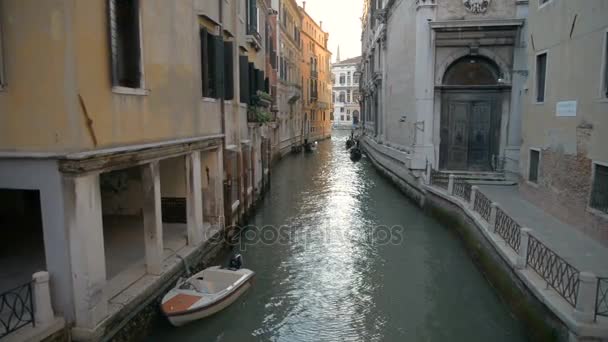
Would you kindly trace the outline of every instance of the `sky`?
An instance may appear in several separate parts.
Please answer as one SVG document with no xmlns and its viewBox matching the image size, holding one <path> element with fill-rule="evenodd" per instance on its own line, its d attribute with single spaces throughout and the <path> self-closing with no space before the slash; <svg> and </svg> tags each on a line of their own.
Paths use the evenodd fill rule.
<svg viewBox="0 0 608 342">
<path fill-rule="evenodd" d="M 363 0 L 306 0 L 306 12 L 318 23 L 323 21 L 323 30 L 329 33 L 329 48 L 332 53 L 332 62 L 335 62 L 338 44 L 340 47 L 340 55 L 343 60 L 361 55 L 361 23 L 360 19 L 363 12 Z M 304 0 L 295 0 L 301 6 Z"/>
</svg>

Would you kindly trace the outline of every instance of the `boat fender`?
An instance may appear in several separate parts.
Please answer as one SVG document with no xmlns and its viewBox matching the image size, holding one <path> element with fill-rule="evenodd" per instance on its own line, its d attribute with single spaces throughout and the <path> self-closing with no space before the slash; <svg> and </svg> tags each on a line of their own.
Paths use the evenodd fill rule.
<svg viewBox="0 0 608 342">
<path fill-rule="evenodd" d="M 235 254 L 231 259 L 229 263 L 229 269 L 234 271 L 238 270 L 242 267 L 243 259 L 241 254 Z"/>
</svg>

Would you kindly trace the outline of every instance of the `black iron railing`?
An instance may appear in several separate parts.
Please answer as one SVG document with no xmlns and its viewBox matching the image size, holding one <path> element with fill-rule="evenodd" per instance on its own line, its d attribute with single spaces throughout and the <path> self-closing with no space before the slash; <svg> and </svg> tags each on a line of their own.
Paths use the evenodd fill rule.
<svg viewBox="0 0 608 342">
<path fill-rule="evenodd" d="M 0 339 L 17 330 L 29 324 L 35 325 L 33 301 L 32 296 L 32 283 L 29 282 L 25 284 L 0 294 Z"/>
<path fill-rule="evenodd" d="M 579 279 L 580 271 L 571 265 L 537 239 L 530 235 L 528 244 L 526 265 L 530 267 L 547 282 L 547 285 L 551 287 L 570 304 L 575 308 L 577 300 L 579 285 Z"/>
<path fill-rule="evenodd" d="M 468 202 L 470 201 L 471 194 L 472 190 L 472 185 L 468 182 L 466 180 L 460 179 L 456 179 L 454 182 L 454 195 L 458 196 L 458 197 L 462 198 Z"/>
<path fill-rule="evenodd" d="M 595 318 L 597 321 L 597 316 L 608 317 L 608 278 L 598 278 L 597 286 L 596 299 Z"/>
<path fill-rule="evenodd" d="M 479 191 L 476 192 L 476 193 L 474 205 L 474 211 L 478 212 L 482 217 L 483 218 L 488 222 L 490 221 L 491 209 L 491 203 L 492 203 L 484 194 Z"/>
<path fill-rule="evenodd" d="M 445 175 L 438 171 L 432 169 L 431 172 L 431 185 L 445 189 L 449 188 L 448 187 L 448 181 L 446 177 L 445 179 Z"/>
<path fill-rule="evenodd" d="M 494 232 L 503 238 L 511 248 L 517 252 L 519 249 L 521 241 L 521 226 L 501 209 L 497 207 L 496 214 L 496 220 L 494 230 Z"/>
</svg>

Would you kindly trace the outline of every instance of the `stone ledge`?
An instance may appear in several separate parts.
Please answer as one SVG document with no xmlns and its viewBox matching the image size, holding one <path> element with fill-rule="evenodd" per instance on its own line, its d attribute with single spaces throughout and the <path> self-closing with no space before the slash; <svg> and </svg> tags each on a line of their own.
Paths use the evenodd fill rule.
<svg viewBox="0 0 608 342">
<path fill-rule="evenodd" d="M 34 327 L 30 326 L 22 328 L 10 334 L 2 339 L 3 342 L 27 342 L 42 341 L 54 335 L 62 330 L 66 328 L 65 320 L 59 317 L 54 319 L 52 323 L 46 325 Z"/>
</svg>

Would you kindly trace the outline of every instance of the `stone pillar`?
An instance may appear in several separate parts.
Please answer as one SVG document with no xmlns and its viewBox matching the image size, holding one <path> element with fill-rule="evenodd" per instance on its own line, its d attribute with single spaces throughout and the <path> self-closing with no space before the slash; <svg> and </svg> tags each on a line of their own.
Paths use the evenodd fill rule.
<svg viewBox="0 0 608 342">
<path fill-rule="evenodd" d="M 518 269 L 523 269 L 526 267 L 527 259 L 528 248 L 530 237 L 532 230 L 528 228 L 521 228 L 520 232 L 521 236 L 519 249 L 517 252 L 518 254 L 516 259 L 516 263 L 515 267 Z"/>
<path fill-rule="evenodd" d="M 188 244 L 194 246 L 199 245 L 203 240 L 203 204 L 202 191 L 201 168 L 201 156 L 200 151 L 195 151 L 186 156 L 186 176 L 187 210 L 187 224 Z"/>
<path fill-rule="evenodd" d="M 426 183 L 427 185 L 431 185 L 432 183 L 431 176 L 432 172 L 432 164 L 427 161 L 426 174 Z"/>
<path fill-rule="evenodd" d="M 579 275 L 579 286 L 575 310 L 574 313 L 576 320 L 582 323 L 593 323 L 595 316 L 596 301 L 597 291 L 597 278 L 594 273 L 586 272 L 581 272 Z"/>
<path fill-rule="evenodd" d="M 69 233 L 72 280 L 74 301 L 75 323 L 76 328 L 93 329 L 108 315 L 108 302 L 103 290 L 106 284 L 106 270 L 100 186 L 98 173 L 89 175 L 72 178 L 65 177 L 63 181 L 66 213 Z"/>
<path fill-rule="evenodd" d="M 51 303 L 51 299 L 49 283 L 50 276 L 48 272 L 44 271 L 33 274 L 33 280 L 34 314 L 36 325 L 43 326 L 53 323 L 54 315 Z"/>
<path fill-rule="evenodd" d="M 499 204 L 495 202 L 492 202 L 491 205 L 490 217 L 489 224 L 492 230 L 495 230 L 496 225 L 497 211 L 499 207 Z"/>
<path fill-rule="evenodd" d="M 142 165 L 141 168 L 143 195 L 143 214 L 146 268 L 148 273 L 154 275 L 160 275 L 162 271 L 163 254 L 162 213 L 161 204 L 160 177 L 159 162 L 155 161 L 148 164 Z"/>
<path fill-rule="evenodd" d="M 476 186 L 472 186 L 471 193 L 470 201 L 469 205 L 471 209 L 474 209 L 474 206 L 477 194 L 479 188 Z"/>
<path fill-rule="evenodd" d="M 412 167 L 422 169 L 424 160 L 434 160 L 433 137 L 434 95 L 434 37 L 429 22 L 435 20 L 436 1 L 432 0 L 416 1 L 416 38 L 415 61 L 415 94 L 416 104 L 415 108 L 416 112 L 415 120 L 417 124 L 415 126 L 415 156 L 412 162 Z"/>
<path fill-rule="evenodd" d="M 454 193 L 454 184 L 455 178 L 453 174 L 451 174 L 449 175 L 448 186 L 448 193 L 449 195 L 453 195 Z"/>
</svg>

